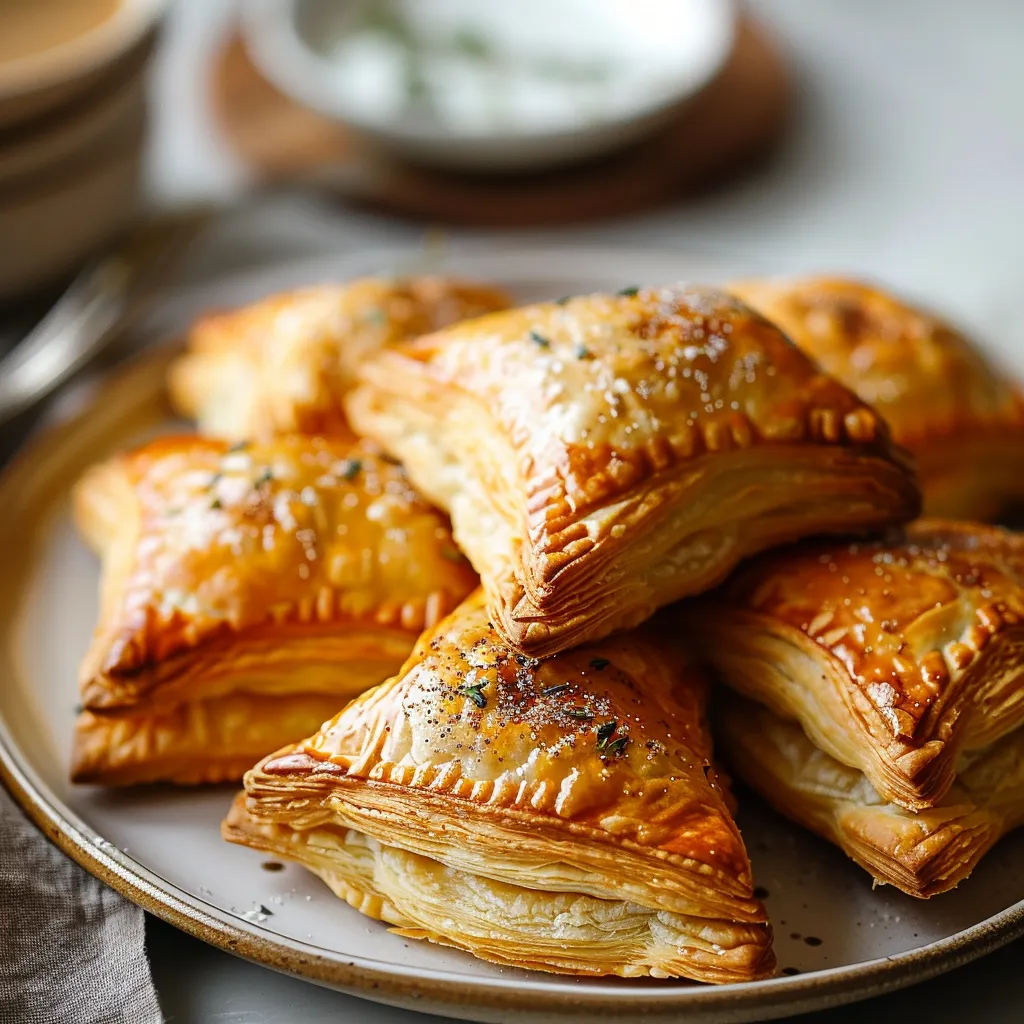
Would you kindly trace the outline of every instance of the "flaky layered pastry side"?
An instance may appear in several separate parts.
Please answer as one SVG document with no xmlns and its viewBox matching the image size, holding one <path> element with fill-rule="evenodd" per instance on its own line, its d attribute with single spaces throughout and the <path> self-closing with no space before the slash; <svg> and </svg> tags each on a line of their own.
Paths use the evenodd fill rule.
<svg viewBox="0 0 1024 1024">
<path fill-rule="evenodd" d="M 962 757 L 954 783 L 937 804 L 914 813 L 880 796 L 861 772 L 842 764 L 814 745 L 798 723 L 780 718 L 763 706 L 734 695 L 722 702 L 716 713 L 719 743 L 733 770 L 784 814 L 839 846 L 880 883 L 893 885 L 913 897 L 926 898 L 948 891 L 967 878 L 982 858 L 1002 836 L 1024 824 L 1024 728 L 1018 728 L 986 747 Z"/>
<path fill-rule="evenodd" d="M 680 609 L 680 621 L 692 630 L 693 643 L 726 684 L 781 716 L 799 722 L 814 745 L 842 764 L 863 773 L 882 799 L 916 812 L 941 805 L 953 785 L 959 757 L 984 750 L 1024 725 L 1024 537 L 981 524 L 922 519 L 884 538 L 867 542 L 814 542 L 772 552 L 744 566 L 717 593 Z"/>
<path fill-rule="evenodd" d="M 497 288 L 443 277 L 411 277 L 393 279 L 364 278 L 345 284 L 304 288 L 272 296 L 237 310 L 202 317 L 188 334 L 188 352 L 171 367 L 168 383 L 173 402 L 183 415 L 197 420 L 202 433 L 234 440 L 291 432 L 349 434 L 340 399 L 353 382 L 357 364 L 368 355 L 397 342 L 510 305 L 508 295 Z"/>
<path fill-rule="evenodd" d="M 705 720 L 706 681 L 664 629 L 646 628 L 539 662 L 508 649 L 491 626 L 483 596 L 478 592 L 423 638 L 399 674 L 353 702 L 311 738 L 268 757 L 249 773 L 223 828 L 225 839 L 303 863 L 355 908 L 392 926 L 399 934 L 456 947 L 495 963 L 568 974 L 673 977 L 725 983 L 763 977 L 772 973 L 771 934 L 762 905 L 753 898 L 749 861 L 715 770 Z"/>
<path fill-rule="evenodd" d="M 1024 499 L 1024 396 L 1018 384 L 990 360 L 971 340 L 942 320 L 874 286 L 846 279 L 813 277 L 800 279 L 766 279 L 738 282 L 728 289 L 773 321 L 828 372 L 873 406 L 888 422 L 894 439 L 917 457 L 926 514 L 968 519 L 988 519 Z"/>
<path fill-rule="evenodd" d="M 771 324 L 731 297 L 705 288 L 680 287 L 588 296 L 494 314 L 382 352 L 361 364 L 361 385 L 348 395 L 347 409 L 354 427 L 400 459 L 423 494 L 451 512 L 456 539 L 482 577 L 494 623 L 508 642 L 529 655 L 545 656 L 638 624 L 666 603 L 715 586 L 744 556 L 803 535 L 862 531 L 904 521 L 917 513 L 918 495 L 910 464 L 874 412 L 810 361 Z"/>
<path fill-rule="evenodd" d="M 76 781 L 121 784 L 161 780 L 188 783 L 235 780 L 262 755 L 317 728 L 345 701 L 392 674 L 409 654 L 420 631 L 440 619 L 474 587 L 477 579 L 454 545 L 446 518 L 416 494 L 402 471 L 370 445 L 295 436 L 263 444 L 239 445 L 193 437 L 165 438 L 93 468 L 75 490 L 75 522 L 103 560 L 99 624 L 80 671 L 82 709 L 75 731 L 72 774 Z"/>
</svg>

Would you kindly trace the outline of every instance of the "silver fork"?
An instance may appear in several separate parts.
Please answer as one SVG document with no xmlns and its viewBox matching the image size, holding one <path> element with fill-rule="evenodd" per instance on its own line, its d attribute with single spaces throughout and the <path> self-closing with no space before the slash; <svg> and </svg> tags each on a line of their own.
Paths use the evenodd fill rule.
<svg viewBox="0 0 1024 1024">
<path fill-rule="evenodd" d="M 80 273 L 37 326 L 0 361 L 0 427 L 45 398 L 69 378 L 113 344 L 138 317 L 158 286 L 168 278 L 176 259 L 216 213 L 213 207 L 199 207 L 149 219 L 129 232 L 113 250 Z"/>
</svg>

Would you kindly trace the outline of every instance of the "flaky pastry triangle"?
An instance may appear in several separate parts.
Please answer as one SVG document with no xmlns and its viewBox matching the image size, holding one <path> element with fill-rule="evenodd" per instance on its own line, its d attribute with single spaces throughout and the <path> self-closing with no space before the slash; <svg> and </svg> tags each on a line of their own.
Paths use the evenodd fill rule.
<svg viewBox="0 0 1024 1024">
<path fill-rule="evenodd" d="M 779 331 L 735 300 L 708 289 L 680 288 L 588 296 L 491 315 L 380 353 L 361 366 L 362 384 L 348 396 L 352 425 L 403 461 L 422 493 L 451 512 L 456 539 L 482 577 L 494 623 L 509 643 L 528 654 L 542 657 L 635 625 L 666 603 L 716 585 L 743 556 L 807 534 L 866 530 L 905 520 L 915 513 L 919 497 L 908 465 L 872 411 L 808 360 Z"/>
<path fill-rule="evenodd" d="M 369 354 L 397 342 L 509 305 L 509 297 L 497 288 L 441 277 L 411 277 L 395 279 L 364 278 L 347 284 L 311 287 L 274 295 L 241 309 L 202 317 L 189 332 L 187 353 L 172 366 L 167 381 L 174 404 L 183 415 L 197 420 L 202 433 L 237 440 L 288 432 L 349 434 L 340 401 L 352 383 L 358 363 Z"/>
<path fill-rule="evenodd" d="M 983 750 L 1024 724 L 1024 538 L 999 528 L 950 521 L 921 520 L 882 539 L 866 542 L 814 542 L 772 552 L 744 566 L 716 593 L 683 606 L 678 613 L 704 658 L 730 686 L 786 718 L 798 721 L 816 746 L 836 760 L 863 773 L 883 799 L 915 811 L 940 805 L 952 786 L 960 754 Z"/>
<path fill-rule="evenodd" d="M 348 699 L 394 672 L 409 654 L 420 631 L 438 620 L 475 586 L 476 578 L 453 544 L 447 520 L 414 492 L 403 472 L 370 445 L 295 436 L 265 444 L 235 445 L 192 437 L 162 439 L 91 469 L 76 488 L 74 516 L 83 534 L 103 558 L 100 619 L 80 674 L 83 708 L 76 727 L 72 772 L 75 780 L 118 784 L 157 780 L 207 782 L 236 779 L 261 755 L 312 731 Z"/>
<path fill-rule="evenodd" d="M 762 279 L 734 283 L 728 289 L 769 318 L 831 374 L 875 408 L 888 422 L 895 441 L 911 450 L 917 459 L 926 514 L 969 519 L 988 519 L 1024 497 L 1024 397 L 1018 385 L 988 359 L 976 345 L 949 324 L 873 286 L 845 279 L 812 277 L 801 279 Z"/>
<path fill-rule="evenodd" d="M 753 898 L 748 858 L 713 766 L 705 718 L 705 680 L 675 641 L 651 626 L 539 662 L 508 649 L 491 626 L 479 592 L 422 638 L 400 674 L 356 700 L 311 738 L 267 758 L 246 775 L 245 786 L 223 828 L 228 840 L 295 860 L 312 870 L 353 907 L 396 928 L 400 934 L 454 946 L 496 963 L 570 974 L 673 977 L 723 982 L 763 977 L 772 972 L 771 934 L 762 905 Z"/>
</svg>

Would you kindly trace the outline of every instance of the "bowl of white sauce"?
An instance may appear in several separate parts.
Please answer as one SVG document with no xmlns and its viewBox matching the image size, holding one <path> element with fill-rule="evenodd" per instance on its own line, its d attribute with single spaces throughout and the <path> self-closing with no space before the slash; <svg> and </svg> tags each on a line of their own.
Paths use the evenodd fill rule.
<svg viewBox="0 0 1024 1024">
<path fill-rule="evenodd" d="M 261 72 L 284 92 L 403 156 L 427 164 L 475 171 L 518 171 L 544 168 L 586 159 L 636 141 L 668 119 L 715 75 L 728 57 L 735 31 L 735 10 L 730 0 L 247 0 L 241 6 L 246 43 Z"/>
</svg>

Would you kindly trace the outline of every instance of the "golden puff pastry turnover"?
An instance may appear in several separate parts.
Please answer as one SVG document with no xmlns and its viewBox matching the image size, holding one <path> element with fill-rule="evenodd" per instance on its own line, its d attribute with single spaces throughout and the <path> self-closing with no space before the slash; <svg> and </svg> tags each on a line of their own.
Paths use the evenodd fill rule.
<svg viewBox="0 0 1024 1024">
<path fill-rule="evenodd" d="M 803 279 L 763 279 L 732 284 L 729 289 L 773 321 L 829 373 L 874 407 L 888 422 L 895 441 L 911 450 L 917 459 L 926 513 L 933 515 L 985 520 L 1024 498 L 1024 401 L 1020 388 L 987 359 L 970 340 L 947 323 L 873 286 L 850 280 L 814 277 Z"/>
<path fill-rule="evenodd" d="M 812 363 L 773 326 L 731 297 L 705 288 L 667 288 L 588 296 L 494 314 L 381 353 L 361 366 L 362 384 L 349 394 L 348 411 L 357 431 L 376 440 L 405 464 L 417 488 L 451 513 L 456 539 L 483 579 L 494 623 L 509 643 L 531 656 L 546 656 L 640 623 L 661 605 L 714 586 L 746 555 L 812 533 L 861 531 L 907 520 L 918 510 L 918 493 L 904 453 L 893 446 L 876 414 Z"/>
<path fill-rule="evenodd" d="M 420 632 L 446 614 L 476 585 L 476 578 L 453 544 L 447 519 L 415 494 L 402 470 L 369 445 L 296 436 L 262 444 L 228 446 L 227 442 L 191 437 L 162 439 L 91 469 L 75 492 L 75 521 L 103 560 L 99 623 L 81 668 L 82 710 L 75 733 L 72 774 L 75 781 L 122 784 L 159 780 L 189 783 L 235 780 L 262 755 L 315 729 L 344 702 L 394 672 L 410 653 Z"/>
<path fill-rule="evenodd" d="M 183 415 L 197 420 L 202 433 L 236 440 L 288 432 L 349 434 L 340 398 L 351 385 L 359 361 L 379 349 L 456 322 L 509 306 L 509 296 L 496 288 L 447 278 L 426 276 L 397 279 L 364 278 L 347 284 L 311 287 L 272 296 L 237 310 L 200 318 L 188 337 L 188 352 L 171 367 L 168 383 L 173 403 Z"/>
<path fill-rule="evenodd" d="M 721 750 L 733 771 L 785 815 L 836 844 L 880 883 L 893 885 L 913 897 L 927 898 L 955 887 L 968 876 L 987 851 L 1007 832 L 1024 825 L 1024 729 L 1020 728 L 964 759 L 953 785 L 937 805 L 914 813 L 881 798 L 862 773 L 837 761 L 815 746 L 797 723 L 780 718 L 762 706 L 733 695 L 716 708 L 717 735 Z"/>
<path fill-rule="evenodd" d="M 353 702 L 309 740 L 276 753 L 251 770 L 222 830 L 228 840 L 297 861 L 316 873 L 348 904 L 408 936 L 453 946 L 495 963 L 568 974 L 673 977 L 725 983 L 768 976 L 774 963 L 764 908 L 753 898 L 749 861 L 714 768 L 705 720 L 705 680 L 680 647 L 649 627 L 540 662 L 515 652 L 502 642 L 489 621 L 483 595 L 477 592 L 423 639 L 398 675 Z"/>
<path fill-rule="evenodd" d="M 798 721 L 816 746 L 841 763 L 862 772 L 883 799 L 917 812 L 940 805 L 952 787 L 959 755 L 987 747 L 1024 724 L 1024 538 L 999 528 L 952 521 L 921 520 L 883 539 L 857 543 L 820 541 L 772 552 L 742 567 L 718 592 L 679 611 L 705 659 L 730 686 L 784 718 Z"/>
</svg>

